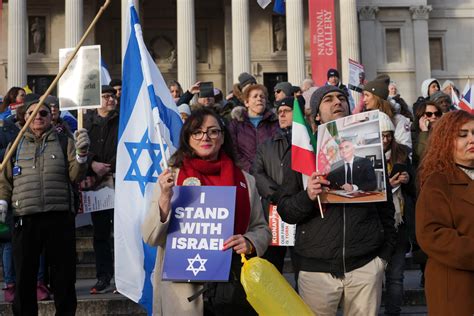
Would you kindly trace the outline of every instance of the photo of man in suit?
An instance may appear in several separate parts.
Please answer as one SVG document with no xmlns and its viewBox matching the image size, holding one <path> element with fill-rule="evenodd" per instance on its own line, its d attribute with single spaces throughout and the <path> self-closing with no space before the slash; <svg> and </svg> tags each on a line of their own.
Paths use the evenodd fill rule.
<svg viewBox="0 0 474 316">
<path fill-rule="evenodd" d="M 350 192 L 359 191 L 373 191 L 377 189 L 377 181 L 374 169 L 370 160 L 366 158 L 359 157 L 354 155 L 354 145 L 350 141 L 342 139 L 339 145 L 339 152 L 341 159 L 332 165 L 331 166 L 331 170 L 327 176 L 327 180 L 330 181 L 330 189 L 343 190 Z"/>
</svg>

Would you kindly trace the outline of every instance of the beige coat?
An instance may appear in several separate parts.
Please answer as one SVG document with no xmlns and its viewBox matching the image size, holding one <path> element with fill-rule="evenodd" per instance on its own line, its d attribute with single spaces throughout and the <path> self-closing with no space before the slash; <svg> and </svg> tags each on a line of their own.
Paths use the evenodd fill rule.
<svg viewBox="0 0 474 316">
<path fill-rule="evenodd" d="M 145 242 L 152 246 L 158 246 L 158 249 L 153 278 L 154 297 L 153 300 L 153 314 L 166 316 L 173 315 L 190 315 L 203 316 L 203 302 L 201 295 L 191 303 L 186 299 L 194 294 L 202 287 L 202 283 L 182 283 L 162 281 L 162 271 L 168 226 L 170 221 L 170 214 L 164 223 L 161 222 L 158 202 L 161 193 L 159 185 L 156 186 L 151 206 L 142 226 L 142 235 Z M 258 256 L 262 256 L 266 250 L 271 238 L 271 234 L 267 222 L 265 221 L 259 195 L 256 189 L 254 177 L 244 172 L 249 191 L 251 209 L 249 226 L 244 236 L 251 241 L 255 248 Z"/>
</svg>

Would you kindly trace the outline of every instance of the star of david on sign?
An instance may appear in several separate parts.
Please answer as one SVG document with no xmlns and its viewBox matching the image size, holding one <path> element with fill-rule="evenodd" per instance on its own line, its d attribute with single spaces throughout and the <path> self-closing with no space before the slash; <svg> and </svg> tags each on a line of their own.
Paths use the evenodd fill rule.
<svg viewBox="0 0 474 316">
<path fill-rule="evenodd" d="M 149 182 L 154 183 L 158 180 L 158 175 L 161 171 L 160 162 L 162 158 L 161 152 L 159 144 L 152 143 L 148 135 L 148 128 L 139 142 L 123 142 L 130 156 L 131 161 L 130 166 L 124 178 L 125 181 L 135 181 L 139 184 L 142 195 L 144 195 L 146 186 Z M 151 164 L 145 174 L 142 174 L 138 162 L 144 150 L 148 155 L 151 160 Z M 146 166 L 142 166 L 143 169 L 146 169 Z M 166 151 L 166 146 L 164 143 L 165 149 Z"/>
<path fill-rule="evenodd" d="M 187 268 L 186 267 L 186 271 L 192 271 L 195 277 L 199 272 L 203 271 L 204 272 L 206 271 L 205 267 L 205 263 L 206 263 L 208 259 L 202 259 L 200 256 L 200 254 L 195 254 L 197 255 L 193 258 L 189 258 L 187 259 L 189 264 Z M 196 261 L 200 264 L 198 268 L 195 267 L 194 264 Z"/>
</svg>

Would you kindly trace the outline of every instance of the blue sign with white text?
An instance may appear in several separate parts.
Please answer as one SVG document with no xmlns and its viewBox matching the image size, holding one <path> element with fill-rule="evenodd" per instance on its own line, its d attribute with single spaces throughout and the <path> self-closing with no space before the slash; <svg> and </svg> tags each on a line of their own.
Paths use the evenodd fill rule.
<svg viewBox="0 0 474 316">
<path fill-rule="evenodd" d="M 234 234 L 234 222 L 236 191 L 236 187 L 226 186 L 174 186 L 170 221 L 167 238 L 162 277 L 163 280 L 174 281 L 200 282 L 207 281 L 228 281 L 232 256 L 232 249 L 222 251 L 224 241 Z"/>
</svg>

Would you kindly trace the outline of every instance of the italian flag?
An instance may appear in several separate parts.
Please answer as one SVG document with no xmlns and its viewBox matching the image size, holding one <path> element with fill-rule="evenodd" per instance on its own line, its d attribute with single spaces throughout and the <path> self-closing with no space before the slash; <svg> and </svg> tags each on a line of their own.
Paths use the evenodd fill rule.
<svg viewBox="0 0 474 316">
<path fill-rule="evenodd" d="M 295 98 L 293 110 L 292 137 L 292 144 L 291 153 L 292 157 L 291 166 L 293 170 L 309 176 L 316 170 L 316 140 L 313 134 L 310 126 L 308 126 L 304 118 L 302 111 L 296 98 Z"/>
</svg>

